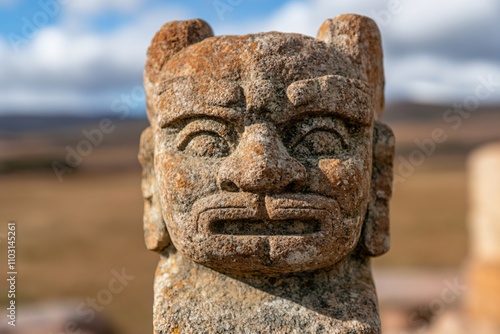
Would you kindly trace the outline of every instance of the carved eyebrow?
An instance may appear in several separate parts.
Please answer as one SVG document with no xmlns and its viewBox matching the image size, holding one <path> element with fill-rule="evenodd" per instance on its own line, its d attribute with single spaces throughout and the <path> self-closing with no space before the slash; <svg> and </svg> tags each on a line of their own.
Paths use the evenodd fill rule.
<svg viewBox="0 0 500 334">
<path fill-rule="evenodd" d="M 364 125 L 370 125 L 373 118 L 374 112 L 370 98 L 368 85 L 359 80 L 351 79 L 337 75 L 329 75 L 310 79 L 297 81 L 291 84 L 287 89 L 287 96 L 293 106 L 287 110 L 278 122 L 282 123 L 305 114 L 323 115 L 326 114 L 339 116 L 353 123 Z"/>
<path fill-rule="evenodd" d="M 176 123 L 193 119 L 209 119 L 220 120 L 221 123 L 231 123 L 237 126 L 243 125 L 243 117 L 241 113 L 229 108 L 225 108 L 194 106 L 193 109 L 184 109 L 175 114 L 158 113 L 158 124 L 160 128 L 164 128 L 176 125 Z"/>
<path fill-rule="evenodd" d="M 237 123 L 242 121 L 245 102 L 242 88 L 234 82 L 223 80 L 215 81 L 206 77 L 201 77 L 185 76 L 168 80 L 160 84 L 155 99 L 155 106 L 157 110 L 158 123 L 161 127 L 165 127 L 181 119 L 204 116 L 221 118 L 233 123 Z"/>
</svg>

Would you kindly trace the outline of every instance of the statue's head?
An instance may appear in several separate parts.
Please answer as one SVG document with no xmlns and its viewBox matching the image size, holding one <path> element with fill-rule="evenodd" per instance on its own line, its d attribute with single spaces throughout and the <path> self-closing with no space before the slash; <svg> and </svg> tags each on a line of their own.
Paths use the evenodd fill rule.
<svg viewBox="0 0 500 334">
<path fill-rule="evenodd" d="M 323 24 L 316 39 L 302 35 L 273 32 L 241 36 L 213 36 L 211 28 L 201 20 L 169 22 L 154 37 L 148 53 L 145 75 L 148 115 L 151 125 L 142 135 L 140 159 L 143 166 L 143 193 L 145 200 L 145 235 L 148 248 L 162 253 L 170 243 L 183 255 L 198 263 L 223 272 L 275 274 L 308 271 L 331 267 L 355 252 L 361 256 L 375 256 L 387 252 L 389 245 L 388 202 L 391 196 L 393 141 L 392 132 L 378 121 L 383 109 L 383 73 L 380 35 L 374 22 L 362 16 L 344 15 Z"/>
</svg>

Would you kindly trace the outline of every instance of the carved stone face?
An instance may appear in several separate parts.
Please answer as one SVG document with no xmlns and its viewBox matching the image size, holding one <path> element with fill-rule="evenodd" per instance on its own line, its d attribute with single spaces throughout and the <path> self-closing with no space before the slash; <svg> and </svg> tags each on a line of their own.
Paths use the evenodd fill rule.
<svg viewBox="0 0 500 334">
<path fill-rule="evenodd" d="M 163 67 L 161 77 L 150 96 L 153 119 L 155 187 L 169 235 L 176 249 L 194 261 L 220 271 L 231 273 L 262 273 L 271 274 L 314 270 L 331 266 L 348 256 L 358 245 L 370 198 L 373 160 L 373 125 L 376 109 L 369 85 L 349 58 L 327 43 L 305 36 L 275 33 L 257 35 L 212 37 L 186 47 L 174 54 Z"/>
</svg>

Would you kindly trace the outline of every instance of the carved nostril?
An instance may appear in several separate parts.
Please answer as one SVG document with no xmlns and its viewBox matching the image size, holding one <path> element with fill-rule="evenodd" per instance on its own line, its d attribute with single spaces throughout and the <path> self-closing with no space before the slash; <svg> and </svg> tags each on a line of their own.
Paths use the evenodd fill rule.
<svg viewBox="0 0 500 334">
<path fill-rule="evenodd" d="M 290 183 L 283 189 L 283 192 L 288 193 L 292 193 L 302 191 L 303 183 L 301 182 L 294 181 Z"/>
<path fill-rule="evenodd" d="M 233 182 L 228 180 L 221 182 L 220 186 L 221 190 L 231 192 L 239 192 L 240 190 L 238 186 Z"/>
</svg>

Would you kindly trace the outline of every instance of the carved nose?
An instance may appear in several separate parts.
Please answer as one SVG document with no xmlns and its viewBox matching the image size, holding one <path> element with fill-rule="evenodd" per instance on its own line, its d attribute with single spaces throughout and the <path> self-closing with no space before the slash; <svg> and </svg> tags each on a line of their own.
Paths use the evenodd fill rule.
<svg viewBox="0 0 500 334">
<path fill-rule="evenodd" d="M 258 193 L 275 193 L 300 191 L 305 184 L 307 175 L 305 167 L 297 160 L 290 156 L 275 132 L 268 126 L 264 124 L 254 124 L 246 128 L 243 134 L 238 146 L 234 152 L 227 158 L 219 169 L 218 178 L 218 183 L 221 190 L 234 192 L 238 191 Z"/>
</svg>

